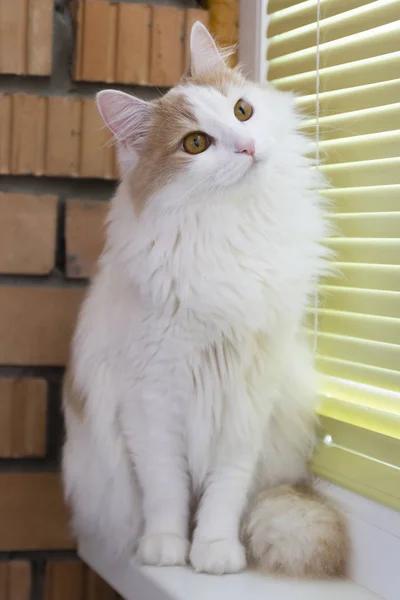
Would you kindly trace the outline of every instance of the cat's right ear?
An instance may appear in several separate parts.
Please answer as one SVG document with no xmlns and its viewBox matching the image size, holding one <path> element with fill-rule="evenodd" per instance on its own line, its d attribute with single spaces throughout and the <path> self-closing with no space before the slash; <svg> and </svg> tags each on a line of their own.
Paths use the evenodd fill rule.
<svg viewBox="0 0 400 600">
<path fill-rule="evenodd" d="M 134 153 L 139 152 L 144 147 L 148 132 L 151 109 L 150 104 L 144 101 L 125 93 L 115 90 L 103 90 L 98 93 L 96 97 L 97 105 L 101 115 L 105 123 L 113 133 L 117 141 L 124 147 Z"/>
<path fill-rule="evenodd" d="M 223 56 L 218 49 L 213 38 L 205 26 L 197 20 L 192 27 L 190 38 L 190 44 L 191 58 L 190 71 L 192 76 L 200 76 L 214 69 L 225 65 Z"/>
</svg>

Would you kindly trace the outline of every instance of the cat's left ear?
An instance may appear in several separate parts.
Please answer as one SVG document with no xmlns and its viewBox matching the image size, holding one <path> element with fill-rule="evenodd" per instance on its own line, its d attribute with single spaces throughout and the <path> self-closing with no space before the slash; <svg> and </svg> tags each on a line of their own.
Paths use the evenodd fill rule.
<svg viewBox="0 0 400 600">
<path fill-rule="evenodd" d="M 226 64 L 223 57 L 219 51 L 211 35 L 206 28 L 201 22 L 197 21 L 193 26 L 191 32 L 190 41 L 191 61 L 190 70 L 192 76 L 198 76 L 210 71 Z"/>
</svg>

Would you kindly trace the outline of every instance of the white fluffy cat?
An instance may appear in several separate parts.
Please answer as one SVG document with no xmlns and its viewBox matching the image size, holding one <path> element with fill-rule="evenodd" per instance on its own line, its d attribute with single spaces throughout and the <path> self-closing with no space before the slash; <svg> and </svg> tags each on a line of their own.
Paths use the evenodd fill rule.
<svg viewBox="0 0 400 600">
<path fill-rule="evenodd" d="M 340 516 L 303 484 L 307 481 L 306 463 L 316 442 L 315 397 L 312 356 L 302 336 L 302 321 L 319 276 L 324 272 L 327 252 L 320 243 L 327 233 L 319 190 L 323 183 L 307 156 L 308 142 L 298 131 L 300 120 L 294 109 L 293 98 L 266 85 L 253 84 L 227 66 L 207 30 L 197 22 L 191 33 L 191 73 L 163 97 L 149 104 L 119 91 L 102 91 L 98 96 L 99 110 L 118 141 L 122 180 L 111 203 L 106 247 L 84 303 L 73 342 L 70 368 L 66 378 L 64 400 L 67 433 L 63 461 L 66 495 L 72 507 L 74 530 L 80 536 L 95 536 L 115 554 L 136 551 L 142 563 L 160 565 L 182 565 L 189 561 L 196 571 L 224 573 L 241 571 L 249 561 L 259 563 L 263 568 L 296 575 L 332 575 L 341 573 L 345 559 L 345 532 Z"/>
</svg>

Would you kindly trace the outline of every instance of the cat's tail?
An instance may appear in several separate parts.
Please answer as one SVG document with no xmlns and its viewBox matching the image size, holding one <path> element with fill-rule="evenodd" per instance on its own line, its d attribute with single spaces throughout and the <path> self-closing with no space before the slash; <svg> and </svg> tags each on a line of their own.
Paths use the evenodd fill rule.
<svg viewBox="0 0 400 600">
<path fill-rule="evenodd" d="M 265 572 L 282 574 L 297 577 L 325 578 L 343 576 L 346 568 L 348 549 L 348 542 L 346 526 L 344 519 L 337 509 L 326 502 L 327 501 L 310 487 L 283 485 L 282 486 L 262 492 L 254 500 L 243 523 L 243 536 L 246 546 L 250 563 Z"/>
</svg>

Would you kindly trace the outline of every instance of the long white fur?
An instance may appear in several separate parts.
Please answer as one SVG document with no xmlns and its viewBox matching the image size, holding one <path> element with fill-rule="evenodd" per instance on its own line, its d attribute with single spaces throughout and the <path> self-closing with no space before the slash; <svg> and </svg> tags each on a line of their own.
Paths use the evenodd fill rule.
<svg viewBox="0 0 400 600">
<path fill-rule="evenodd" d="M 149 564 L 185 564 L 189 550 L 190 507 L 199 503 L 189 560 L 197 570 L 219 573 L 237 571 L 245 567 L 245 554 L 239 538 L 240 520 L 251 497 L 261 489 L 303 480 L 315 435 L 315 400 L 312 358 L 301 332 L 302 319 L 319 277 L 325 270 L 327 252 L 319 242 L 327 235 L 319 189 L 324 184 L 306 156 L 309 142 L 298 133 L 299 120 L 290 95 L 246 82 L 224 96 L 213 88 L 183 84 L 169 93 L 183 93 L 192 106 L 202 129 L 218 142 L 196 157 L 180 176 L 149 198 L 140 217 L 136 217 L 127 181 L 123 179 L 111 203 L 106 248 L 82 309 L 72 348 L 72 370 L 75 387 L 86 397 L 85 416 L 78 418 L 67 402 L 65 411 L 67 432 L 63 461 L 66 494 L 72 505 L 75 530 L 81 536 L 96 536 L 114 554 L 138 549 L 140 559 Z M 239 98 L 244 98 L 254 106 L 254 116 L 245 123 L 237 121 L 232 109 Z M 255 140 L 256 164 L 249 156 L 235 152 L 235 146 L 249 139 Z M 196 54 L 196 63 L 201 65 L 201 53 Z"/>
</svg>

